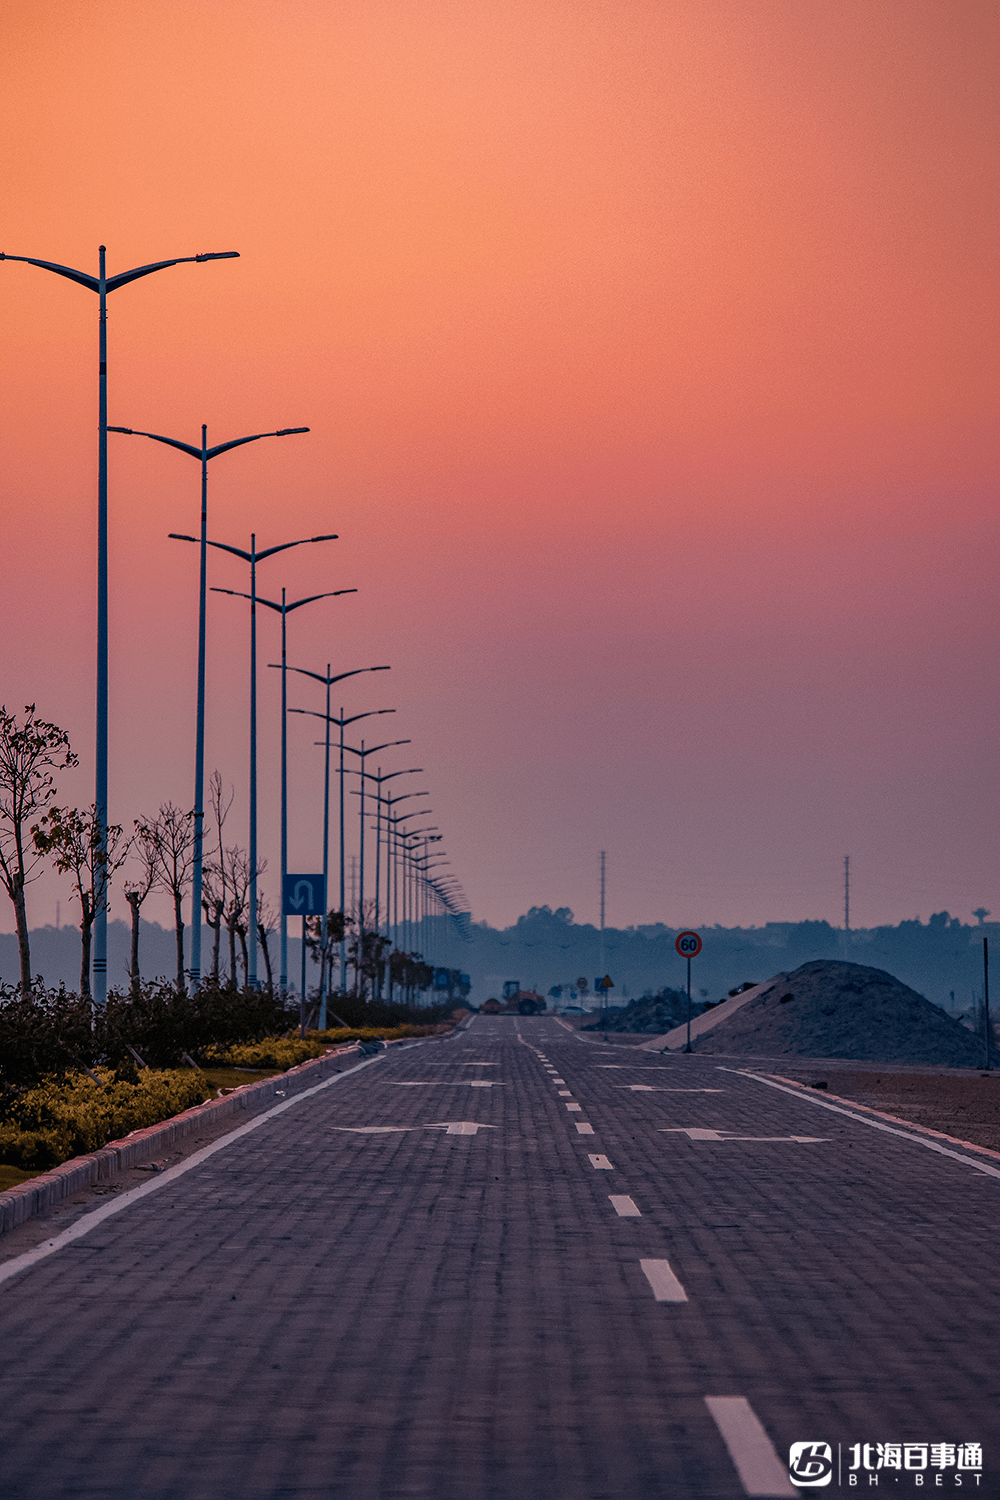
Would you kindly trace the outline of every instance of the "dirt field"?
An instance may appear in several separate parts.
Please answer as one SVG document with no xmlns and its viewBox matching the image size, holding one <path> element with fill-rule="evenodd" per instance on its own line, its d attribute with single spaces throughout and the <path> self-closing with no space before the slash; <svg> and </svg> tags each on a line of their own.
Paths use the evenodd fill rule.
<svg viewBox="0 0 1000 1500">
<path fill-rule="evenodd" d="M 856 1062 L 823 1060 L 811 1063 L 783 1058 L 764 1068 L 760 1059 L 753 1059 L 752 1069 L 806 1084 L 827 1081 L 824 1096 L 835 1095 L 1000 1153 L 1000 1070 L 983 1075 L 972 1070 L 885 1067 L 873 1064 L 861 1067 Z"/>
</svg>

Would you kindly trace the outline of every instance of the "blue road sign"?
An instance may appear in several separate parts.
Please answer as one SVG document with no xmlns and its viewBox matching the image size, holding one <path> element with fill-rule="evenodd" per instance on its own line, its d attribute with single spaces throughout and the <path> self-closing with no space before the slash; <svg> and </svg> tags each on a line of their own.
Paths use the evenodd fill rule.
<svg viewBox="0 0 1000 1500">
<path fill-rule="evenodd" d="M 326 908 L 324 881 L 322 873 L 316 874 L 286 874 L 283 883 L 283 900 L 282 909 L 284 915 L 308 916 L 325 914 Z"/>
</svg>

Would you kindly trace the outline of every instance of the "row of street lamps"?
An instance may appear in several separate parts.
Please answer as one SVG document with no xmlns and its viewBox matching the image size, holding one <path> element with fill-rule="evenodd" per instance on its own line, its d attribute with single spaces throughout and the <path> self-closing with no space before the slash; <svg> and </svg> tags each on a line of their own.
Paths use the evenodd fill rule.
<svg viewBox="0 0 1000 1500">
<path fill-rule="evenodd" d="M 257 830 L 257 682 L 256 609 L 257 603 L 282 614 L 281 845 L 282 896 L 287 872 L 288 813 L 287 800 L 287 673 L 290 669 L 322 682 L 326 689 L 326 713 L 314 715 L 325 720 L 323 875 L 326 890 L 329 860 L 330 724 L 339 727 L 340 911 L 345 912 L 344 775 L 360 775 L 360 898 L 358 904 L 359 953 L 365 936 L 364 883 L 366 781 L 376 782 L 375 926 L 380 931 L 381 855 L 384 829 L 386 936 L 390 936 L 390 894 L 395 901 L 395 938 L 399 936 L 399 860 L 402 864 L 402 913 L 404 934 L 411 934 L 414 912 L 433 900 L 442 910 L 457 910 L 458 890 L 430 872 L 443 862 L 432 862 L 427 851 L 433 829 L 405 831 L 406 820 L 427 812 L 394 814 L 395 804 L 424 792 L 384 797 L 383 784 L 400 775 L 416 774 L 418 769 L 373 774 L 366 770 L 369 755 L 410 742 L 405 739 L 359 748 L 344 743 L 344 727 L 363 718 L 395 711 L 387 708 L 347 717 L 330 713 L 330 690 L 333 684 L 364 672 L 389 670 L 384 666 L 360 668 L 334 675 L 287 667 L 286 615 L 319 599 L 355 592 L 354 588 L 329 591 L 289 602 L 283 588 L 280 603 L 256 594 L 256 564 L 291 547 L 337 539 L 335 534 L 298 539 L 258 551 L 253 533 L 249 550 L 208 538 L 208 463 L 225 452 L 264 438 L 305 434 L 310 428 L 296 427 L 252 434 L 208 447 L 207 426 L 202 424 L 200 445 L 137 429 L 107 425 L 107 294 L 133 281 L 178 264 L 238 258 L 238 251 L 214 252 L 151 263 L 108 278 L 104 246 L 100 246 L 98 276 L 49 261 L 0 253 L 0 259 L 28 263 L 78 283 L 99 295 L 98 547 L 95 808 L 101 857 L 106 855 L 108 807 L 108 512 L 107 432 L 145 437 L 193 457 L 201 463 L 201 524 L 199 537 L 170 533 L 171 538 L 200 545 L 191 958 L 191 982 L 200 983 L 204 860 L 204 811 L 207 548 L 216 547 L 250 564 L 250 594 L 222 588 L 212 590 L 250 600 L 250 654 L 249 907 L 248 983 L 257 984 L 258 849 Z M 104 1004 L 107 991 L 107 906 L 102 902 L 95 916 L 93 950 L 93 995 L 97 1004 Z M 284 989 L 288 984 L 287 923 L 282 899 L 279 984 Z M 321 1025 L 326 1023 L 325 963 L 321 970 Z M 340 940 L 340 984 L 346 986 L 346 951 Z M 360 770 L 344 767 L 344 750 L 360 758 Z M 422 861 L 414 851 L 421 836 L 425 842 Z"/>
</svg>

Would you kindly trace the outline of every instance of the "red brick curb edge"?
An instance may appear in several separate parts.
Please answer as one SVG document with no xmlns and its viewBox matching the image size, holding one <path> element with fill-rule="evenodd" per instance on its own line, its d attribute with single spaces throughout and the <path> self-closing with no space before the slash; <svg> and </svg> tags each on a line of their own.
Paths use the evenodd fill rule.
<svg viewBox="0 0 1000 1500">
<path fill-rule="evenodd" d="M 73 1158 L 36 1177 L 0 1193 L 0 1236 L 83 1188 L 108 1179 L 206 1126 L 231 1116 L 247 1118 L 265 1109 L 278 1096 L 291 1097 L 341 1069 L 344 1061 L 360 1050 L 357 1042 L 309 1060 L 276 1077 L 247 1084 L 226 1095 L 191 1108 L 161 1123 L 140 1129 L 88 1155 Z M 234 1129 L 240 1120 L 234 1117 Z"/>
</svg>

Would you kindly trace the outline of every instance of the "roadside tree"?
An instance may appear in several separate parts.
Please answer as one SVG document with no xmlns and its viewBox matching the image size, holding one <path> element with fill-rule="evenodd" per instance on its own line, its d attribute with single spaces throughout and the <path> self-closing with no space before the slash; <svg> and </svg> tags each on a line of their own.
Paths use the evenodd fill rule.
<svg viewBox="0 0 1000 1500">
<path fill-rule="evenodd" d="M 90 998 L 90 968 L 93 925 L 99 912 L 107 910 L 109 878 L 123 864 L 128 852 L 127 845 L 119 851 L 122 829 L 120 825 L 105 825 L 98 816 L 95 804 L 85 812 L 72 808 L 51 807 L 31 829 L 35 847 L 40 855 L 51 858 L 58 872 L 71 875 L 75 895 L 80 905 L 81 917 L 81 966 L 80 993 L 82 998 Z"/>
<path fill-rule="evenodd" d="M 43 810 L 55 796 L 54 772 L 78 765 L 77 756 L 71 751 L 68 734 L 57 726 L 36 717 L 35 704 L 27 705 L 22 723 L 4 707 L 0 707 L 0 879 L 14 907 L 19 952 L 21 989 L 26 995 L 31 987 L 30 953 L 24 891 L 42 857 L 32 842 L 25 844 L 25 826 L 30 818 Z"/>
<path fill-rule="evenodd" d="M 137 836 L 148 840 L 155 856 L 157 885 L 169 893 L 174 904 L 177 960 L 176 988 L 179 994 L 185 990 L 182 902 L 192 878 L 195 836 L 193 812 L 185 812 L 169 801 L 162 805 L 155 820 L 136 820 Z"/>
</svg>

